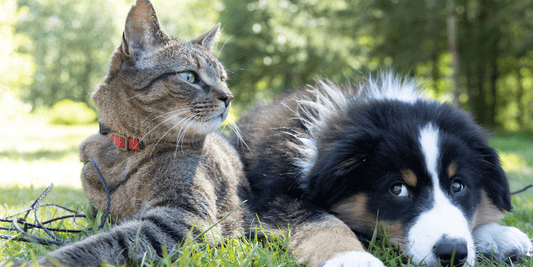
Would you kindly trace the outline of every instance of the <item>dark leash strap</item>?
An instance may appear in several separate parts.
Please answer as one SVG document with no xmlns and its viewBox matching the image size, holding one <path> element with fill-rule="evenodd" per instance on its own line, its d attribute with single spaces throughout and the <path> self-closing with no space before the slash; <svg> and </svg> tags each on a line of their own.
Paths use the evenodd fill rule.
<svg viewBox="0 0 533 267">
<path fill-rule="evenodd" d="M 87 159 L 91 162 L 95 169 L 104 187 L 107 198 L 107 203 L 106 210 L 102 219 L 101 223 L 96 230 L 100 231 L 105 224 L 105 223 L 110 212 L 111 204 L 111 200 L 110 191 L 104 177 L 103 176 L 100 170 L 95 162 L 92 158 Z"/>
<path fill-rule="evenodd" d="M 511 192 L 511 196 L 512 195 L 516 194 L 521 193 L 532 187 L 533 187 L 533 184 L 531 184 L 527 186 L 520 190 L 514 191 L 515 192 Z"/>
<path fill-rule="evenodd" d="M 19 237 L 0 234 L 0 239 L 31 243 L 35 243 L 43 245 L 52 245 L 63 246 L 72 243 L 72 241 L 61 240 L 51 233 L 54 232 L 76 233 L 85 232 L 92 229 L 88 228 L 79 230 L 48 228 L 44 226 L 53 222 L 65 219 L 87 218 L 86 214 L 80 214 L 76 211 L 53 203 L 40 203 L 51 190 L 54 184 L 51 184 L 33 203 L 30 208 L 6 217 L 4 218 L 0 218 L 0 222 L 11 223 L 13 227 L 0 227 L 0 230 L 14 231 L 19 233 L 26 237 Z M 37 210 L 42 207 L 46 207 L 47 206 L 51 206 L 65 210 L 75 214 L 54 218 L 45 222 L 40 222 L 37 215 Z M 97 228 L 99 232 L 104 226 L 110 212 L 111 200 L 110 192 L 107 184 L 100 170 L 94 160 L 90 158 L 89 160 L 94 167 L 104 187 L 107 198 L 107 205 L 106 210 L 100 224 Z M 27 231 L 34 228 L 41 229 L 52 239 L 46 239 L 29 234 Z M 28 215 L 33 209 L 36 224 L 30 223 L 26 221 Z M 18 215 L 25 214 L 24 217 L 18 217 Z M 22 229 L 19 224 L 23 226 Z"/>
</svg>

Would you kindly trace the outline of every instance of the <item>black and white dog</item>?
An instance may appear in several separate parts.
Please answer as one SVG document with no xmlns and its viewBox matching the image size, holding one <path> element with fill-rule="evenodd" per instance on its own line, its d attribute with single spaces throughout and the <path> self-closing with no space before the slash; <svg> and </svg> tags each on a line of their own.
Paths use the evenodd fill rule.
<svg viewBox="0 0 533 267">
<path fill-rule="evenodd" d="M 497 221 L 511 208 L 509 186 L 495 150 L 488 145 L 486 132 L 476 124 L 469 114 L 454 106 L 425 99 L 413 81 L 386 72 L 359 85 L 337 86 L 328 81 L 321 81 L 307 90 L 294 91 L 267 105 L 261 105 L 250 111 L 239 120 L 244 140 L 249 149 L 239 149 L 254 193 L 251 201 L 264 227 L 286 231 L 290 229 L 289 248 L 301 262 L 327 266 L 383 266 L 379 260 L 364 250 L 360 240 L 372 234 L 376 228 L 381 236 L 383 229 L 387 232 L 392 244 L 412 258 L 413 263 L 425 262 L 429 265 L 474 265 L 477 252 L 502 261 L 510 256 L 521 257 L 532 252 L 531 240 L 516 228 L 498 225 Z"/>
</svg>

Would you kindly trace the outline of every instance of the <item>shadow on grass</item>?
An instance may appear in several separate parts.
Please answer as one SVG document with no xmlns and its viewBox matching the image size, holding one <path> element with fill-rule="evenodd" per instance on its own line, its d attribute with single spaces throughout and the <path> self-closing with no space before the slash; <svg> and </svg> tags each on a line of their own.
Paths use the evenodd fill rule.
<svg viewBox="0 0 533 267">
<path fill-rule="evenodd" d="M 51 160 L 56 161 L 61 159 L 67 156 L 73 155 L 77 155 L 79 151 L 77 146 L 73 146 L 68 149 L 64 150 L 41 150 L 29 152 L 22 152 L 15 150 L 5 150 L 0 152 L 0 157 L 4 157 L 13 160 L 21 160 L 29 162 L 33 161 L 42 160 L 42 159 L 47 160 Z"/>
</svg>

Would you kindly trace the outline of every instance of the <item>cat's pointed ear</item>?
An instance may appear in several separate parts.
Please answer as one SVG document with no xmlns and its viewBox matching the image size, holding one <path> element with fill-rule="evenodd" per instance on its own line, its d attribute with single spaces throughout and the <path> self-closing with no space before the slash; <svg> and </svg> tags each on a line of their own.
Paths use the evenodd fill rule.
<svg viewBox="0 0 533 267">
<path fill-rule="evenodd" d="M 122 46 L 123 53 L 129 56 L 133 56 L 152 51 L 163 45 L 168 36 L 162 30 L 157 17 L 156 11 L 149 0 L 137 0 L 135 5 L 131 9 L 128 14 L 123 35 Z"/>
<path fill-rule="evenodd" d="M 197 38 L 191 41 L 192 42 L 205 47 L 210 50 L 211 50 L 212 47 L 211 47 L 213 40 L 217 39 L 220 32 L 220 23 L 218 23 L 215 27 L 208 32 Z"/>
</svg>

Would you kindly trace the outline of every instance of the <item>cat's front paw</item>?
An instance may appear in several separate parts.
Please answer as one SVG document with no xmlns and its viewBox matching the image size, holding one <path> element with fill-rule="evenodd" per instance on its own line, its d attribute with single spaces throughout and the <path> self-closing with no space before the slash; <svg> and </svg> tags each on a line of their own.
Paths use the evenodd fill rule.
<svg viewBox="0 0 533 267">
<path fill-rule="evenodd" d="M 526 257 L 531 257 L 533 253 L 533 249 L 532 242 L 526 234 L 514 227 L 502 226 L 494 223 L 475 228 L 474 237 L 476 245 L 476 251 L 482 254 L 487 258 L 496 260 L 500 262 L 504 261 L 510 258 L 513 259 L 520 260 Z"/>
<path fill-rule="evenodd" d="M 338 254 L 333 258 L 324 262 L 319 266 L 324 267 L 335 267 L 339 266 L 350 267 L 384 267 L 384 265 L 381 261 L 371 254 L 367 252 L 363 251 L 351 251 L 347 252 Z"/>
</svg>

